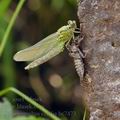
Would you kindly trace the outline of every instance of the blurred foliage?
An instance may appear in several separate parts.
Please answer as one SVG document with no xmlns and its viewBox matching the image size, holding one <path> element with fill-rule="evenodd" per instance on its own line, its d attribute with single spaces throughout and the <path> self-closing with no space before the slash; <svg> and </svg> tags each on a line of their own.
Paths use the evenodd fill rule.
<svg viewBox="0 0 120 120">
<path fill-rule="evenodd" d="M 16 9 L 14 13 L 13 11 L 13 16 L 11 18 L 10 22 L 6 21 L 8 20 L 4 18 L 6 17 L 2 16 L 8 8 L 9 10 L 10 0 L 9 2 L 6 0 L 2 1 L 4 0 L 1 0 L 1 12 L 0 16 L 1 14 L 0 24 L 2 27 L 0 33 L 0 37 L 1 37 L 0 39 L 2 40 L 0 46 L 0 57 L 2 54 L 4 50 L 3 61 L 3 65 L 2 68 L 3 74 L 5 81 L 4 85 L 3 86 L 5 87 L 14 86 L 15 81 L 14 77 L 15 78 L 13 66 L 13 62 L 11 58 L 12 58 L 12 52 L 9 53 L 8 51 L 12 51 L 11 50 L 12 45 L 10 39 L 11 41 L 12 33 L 10 36 L 10 33 L 16 18 L 21 8 L 23 3 L 24 3 L 24 0 L 21 0 L 18 4 L 17 8 Z M 5 46 L 8 49 L 5 49 L 4 51 Z M 13 96 L 10 95 L 12 99 Z M 9 37 L 9 42 L 8 40 Z"/>
<path fill-rule="evenodd" d="M 81 110 L 82 109 L 79 96 L 78 97 L 79 92 L 78 88 L 79 84 L 79 79 L 75 71 L 74 67 L 73 62 L 69 57 L 66 51 L 44 64 L 34 69 L 29 71 L 25 71 L 24 68 L 26 64 L 22 62 L 18 63 L 13 61 L 13 55 L 18 51 L 29 46 L 34 44 L 50 34 L 55 32 L 59 28 L 64 25 L 66 25 L 68 20 L 77 20 L 77 4 L 76 0 L 29 0 L 25 2 L 25 3 L 19 14 L 12 30 L 7 41 L 6 45 L 0 60 L 0 78 L 1 80 L 0 89 L 11 86 L 15 86 L 29 96 L 30 96 L 38 102 L 42 104 L 55 113 L 56 111 L 58 116 L 62 114 L 70 119 L 72 115 L 78 120 L 82 119 Z M 7 0 L 1 0 L 0 3 L 0 44 L 4 34 L 9 22 L 12 15 L 15 11 L 15 9 L 18 4 L 19 0 L 13 0 L 15 1 Z M 14 97 L 14 105 L 16 105 L 18 101 L 16 101 L 16 97 Z M 80 114 L 73 114 L 77 112 L 78 110 Z M 74 109 L 75 106 L 78 106 L 78 109 Z M 22 104 L 23 105 L 27 104 L 24 101 Z M 25 109 L 21 112 L 26 112 L 27 110 Z M 74 111 L 74 113 L 68 112 L 70 111 Z"/>
<path fill-rule="evenodd" d="M 13 112 L 12 114 L 13 110 L 12 112 L 12 107 L 8 100 L 6 99 L 5 98 L 1 104 L 0 102 L 0 120 L 12 120 Z M 7 108 L 7 109 L 6 110 L 6 108 Z"/>
<path fill-rule="evenodd" d="M 0 21 L 3 17 L 3 16 L 8 9 L 11 2 L 11 0 L 1 0 L 0 3 Z"/>
<path fill-rule="evenodd" d="M 2 75 L 4 79 L 3 83 L 3 87 L 2 85 L 3 89 L 5 87 L 14 86 L 15 84 L 15 74 L 14 70 L 15 70 L 13 67 L 13 60 L 11 59 L 13 54 L 12 52 L 7 52 L 10 51 L 11 51 L 12 44 L 10 40 L 13 40 L 11 39 L 12 35 L 12 33 L 9 38 L 8 44 L 6 46 L 7 50 L 6 48 L 2 57 L 3 59 L 2 58 L 2 63 L 0 63 L 1 64 L 0 75 Z M 11 1 L 12 0 L 7 1 L 9 0 L 1 0 L 0 3 L 0 27 L 1 25 L 0 30 L 0 41 L 3 42 L 1 41 L 2 39 L 8 24 L 8 22 L 5 16 L 4 15 L 9 8 Z M 13 96 L 14 95 L 10 96 L 12 95 L 8 95 L 12 98 Z"/>
</svg>

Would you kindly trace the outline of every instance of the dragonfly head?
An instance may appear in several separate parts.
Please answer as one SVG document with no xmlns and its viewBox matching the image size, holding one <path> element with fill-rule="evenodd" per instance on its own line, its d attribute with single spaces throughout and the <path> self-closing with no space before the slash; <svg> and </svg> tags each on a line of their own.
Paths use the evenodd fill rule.
<svg viewBox="0 0 120 120">
<path fill-rule="evenodd" d="M 68 24 L 69 25 L 63 26 L 59 29 L 58 30 L 59 33 L 63 33 L 63 34 L 67 33 L 68 35 L 68 32 L 71 36 L 71 32 L 75 32 L 73 31 L 75 30 L 77 26 L 76 27 L 76 22 L 71 20 L 70 21 L 69 19 Z"/>
<path fill-rule="evenodd" d="M 68 24 L 70 28 L 75 29 L 77 27 L 76 23 L 77 22 L 73 20 L 72 22 L 72 20 L 68 20 Z"/>
</svg>

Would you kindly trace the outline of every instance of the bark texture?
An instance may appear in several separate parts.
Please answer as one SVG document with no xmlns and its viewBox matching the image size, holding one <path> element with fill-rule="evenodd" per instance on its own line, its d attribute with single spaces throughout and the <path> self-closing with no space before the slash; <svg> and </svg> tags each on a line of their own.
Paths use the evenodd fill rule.
<svg viewBox="0 0 120 120">
<path fill-rule="evenodd" d="M 90 111 L 90 120 L 120 120 L 120 0 L 81 0 L 78 5 L 78 16 L 81 24 L 80 25 L 82 29 L 82 33 L 85 37 L 85 38 L 82 42 L 82 49 L 84 50 L 88 50 L 87 55 L 84 61 L 85 61 L 86 78 L 85 80 L 89 84 L 82 83 L 84 87 L 84 94 L 86 102 Z"/>
</svg>

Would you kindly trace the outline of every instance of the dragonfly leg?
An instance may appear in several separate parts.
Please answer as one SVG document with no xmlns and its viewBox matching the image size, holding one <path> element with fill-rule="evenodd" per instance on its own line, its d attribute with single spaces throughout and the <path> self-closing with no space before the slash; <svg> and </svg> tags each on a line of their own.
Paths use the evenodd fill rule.
<svg viewBox="0 0 120 120">
<path fill-rule="evenodd" d="M 75 29 L 80 31 L 80 28 L 75 28 Z"/>
<path fill-rule="evenodd" d="M 80 31 L 74 31 L 74 33 L 80 33 Z"/>
<path fill-rule="evenodd" d="M 84 36 L 80 37 L 79 39 L 77 39 L 76 43 L 78 44 L 82 43 L 81 42 L 84 38 Z"/>
<path fill-rule="evenodd" d="M 71 38 L 65 45 L 68 50 L 69 50 L 71 45 L 70 44 Z M 74 41 L 74 34 L 72 38 Z"/>
<path fill-rule="evenodd" d="M 68 43 L 65 45 L 68 51 L 71 52 L 71 47 L 70 43 Z"/>
<path fill-rule="evenodd" d="M 92 49 L 89 49 L 87 50 L 83 50 L 84 55 L 84 59 L 87 55 Z"/>
<path fill-rule="evenodd" d="M 78 51 L 82 58 L 85 58 L 86 57 L 86 53 L 85 56 L 80 50 L 79 48 Z"/>
</svg>

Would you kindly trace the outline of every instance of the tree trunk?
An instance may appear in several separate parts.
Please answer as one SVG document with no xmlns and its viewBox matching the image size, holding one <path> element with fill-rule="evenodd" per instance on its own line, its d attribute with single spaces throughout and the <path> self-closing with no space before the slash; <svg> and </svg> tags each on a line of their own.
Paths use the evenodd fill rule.
<svg viewBox="0 0 120 120">
<path fill-rule="evenodd" d="M 90 113 L 90 120 L 120 120 L 120 0 L 81 0 L 78 5 L 78 16 L 80 21 L 80 25 L 82 29 L 82 34 L 84 35 L 84 39 L 81 44 L 82 48 L 82 50 L 88 50 L 86 57 L 84 60 L 85 66 L 85 80 L 81 83 L 84 89 L 84 98 L 89 109 Z M 87 84 L 85 82 L 86 80 Z"/>
</svg>

